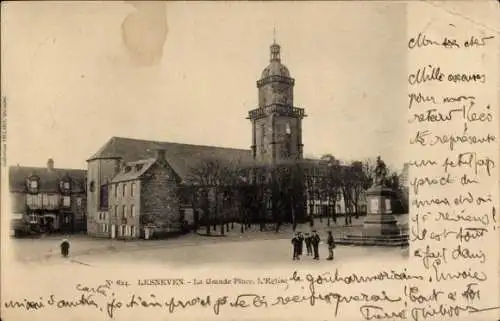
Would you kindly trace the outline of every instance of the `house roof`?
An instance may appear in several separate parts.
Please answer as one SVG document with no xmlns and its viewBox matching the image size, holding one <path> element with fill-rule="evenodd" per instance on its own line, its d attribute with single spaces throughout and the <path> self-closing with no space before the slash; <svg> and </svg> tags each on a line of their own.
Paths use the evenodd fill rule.
<svg viewBox="0 0 500 321">
<path fill-rule="evenodd" d="M 157 160 L 153 158 L 142 160 L 133 162 L 129 162 L 124 165 L 122 170 L 112 179 L 111 183 L 115 183 L 133 180 L 139 179 Z"/>
<path fill-rule="evenodd" d="M 210 146 L 185 144 L 172 142 L 166 142 L 143 140 L 120 137 L 112 137 L 105 145 L 98 150 L 88 161 L 100 159 L 120 158 L 127 163 L 150 159 L 156 157 L 155 150 L 160 149 L 165 150 L 165 159 L 180 178 L 184 180 L 190 175 L 192 168 L 195 168 L 202 160 L 230 160 L 238 162 L 245 162 L 253 160 L 250 150 Z"/>
<path fill-rule="evenodd" d="M 46 193 L 58 193 L 60 181 L 67 177 L 69 177 L 72 183 L 72 190 L 75 192 L 84 192 L 85 190 L 86 170 L 74 169 L 69 169 L 55 168 L 50 170 L 45 167 L 36 167 L 14 166 L 9 167 L 9 188 L 10 192 L 26 192 L 26 181 L 30 176 L 35 175 L 39 178 L 39 191 Z"/>
</svg>

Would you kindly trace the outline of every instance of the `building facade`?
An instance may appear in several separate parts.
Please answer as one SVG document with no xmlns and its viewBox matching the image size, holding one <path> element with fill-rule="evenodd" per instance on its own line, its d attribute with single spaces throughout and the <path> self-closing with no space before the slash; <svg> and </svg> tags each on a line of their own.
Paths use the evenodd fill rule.
<svg viewBox="0 0 500 321">
<path fill-rule="evenodd" d="M 288 69 L 281 61 L 280 45 L 273 43 L 270 47 L 270 60 L 257 82 L 258 96 L 258 106 L 247 113 L 252 125 L 250 150 L 238 149 L 113 137 L 88 159 L 87 206 L 87 230 L 89 235 L 111 238 L 133 239 L 141 237 L 149 238 L 152 234 L 178 232 L 183 221 L 194 222 L 204 219 L 208 223 L 210 212 L 217 212 L 218 217 L 230 218 L 236 216 L 235 206 L 241 206 L 226 186 L 216 183 L 220 178 L 199 177 L 193 183 L 193 170 L 203 164 L 235 164 L 252 169 L 245 178 L 245 182 L 269 184 L 270 177 L 257 177 L 255 169 L 265 167 L 272 172 L 276 168 L 300 163 L 307 168 L 318 168 L 318 161 L 303 159 L 302 122 L 306 115 L 304 109 L 294 106 L 294 81 Z M 321 171 L 307 170 L 303 172 L 298 184 L 293 188 L 301 191 L 286 194 L 293 208 L 287 207 L 284 212 L 292 212 L 295 218 L 306 219 L 309 215 L 316 216 L 332 212 L 338 213 L 347 211 L 342 195 L 334 201 L 322 199 L 317 193 L 307 191 L 308 176 L 319 178 Z M 259 198 L 266 208 L 257 210 L 275 216 L 277 203 L 282 203 L 283 191 L 266 187 L 265 198 Z"/>
<path fill-rule="evenodd" d="M 180 232 L 182 222 L 190 213 L 192 221 L 193 208 L 187 208 L 189 196 L 181 197 L 178 192 L 189 180 L 193 169 L 206 160 L 221 160 L 247 161 L 252 158 L 249 150 L 204 146 L 113 137 L 94 155 L 88 161 L 88 187 L 87 191 L 88 205 L 87 230 L 90 236 L 126 239 L 147 238 L 156 235 Z"/>
<path fill-rule="evenodd" d="M 295 79 L 292 78 L 288 69 L 281 61 L 280 52 L 280 47 L 277 43 L 273 43 L 270 48 L 270 60 L 269 65 L 262 71 L 261 78 L 257 81 L 258 95 L 258 108 L 249 111 L 248 119 L 252 122 L 252 142 L 251 149 L 254 160 L 269 163 L 278 163 L 283 160 L 295 159 L 296 160 L 302 160 L 303 156 L 302 131 L 302 119 L 306 116 L 303 108 L 294 107 L 294 89 Z"/>
<path fill-rule="evenodd" d="M 12 219 L 11 229 L 15 235 L 55 232 L 72 233 L 86 231 L 86 170 L 80 170 L 55 168 L 53 159 L 49 159 L 45 168 L 37 167 L 14 166 L 9 168 L 9 180 L 10 204 Z"/>
</svg>

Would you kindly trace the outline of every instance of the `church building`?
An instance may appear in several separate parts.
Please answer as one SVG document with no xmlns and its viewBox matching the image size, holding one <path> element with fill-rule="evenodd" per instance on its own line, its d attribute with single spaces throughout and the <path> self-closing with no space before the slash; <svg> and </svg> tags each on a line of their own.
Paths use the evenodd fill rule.
<svg viewBox="0 0 500 321">
<path fill-rule="evenodd" d="M 182 222 L 194 220 L 191 213 L 182 207 L 185 202 L 178 195 L 179 186 L 188 184 L 191 170 L 203 162 L 214 160 L 243 164 L 278 164 L 300 161 L 316 167 L 318 162 L 309 162 L 303 159 L 302 121 L 306 115 L 304 109 L 294 106 L 293 91 L 295 82 L 286 66 L 281 62 L 280 47 L 276 42 L 270 46 L 270 60 L 257 82 L 258 94 L 258 107 L 248 112 L 248 118 L 251 123 L 251 145 L 249 150 L 134 139 L 118 137 L 113 137 L 88 159 L 87 218 L 87 230 L 89 235 L 111 238 L 148 238 L 153 230 L 167 233 L 180 231 Z M 304 211 L 301 215 L 306 216 L 307 207 L 305 200 L 301 200 Z"/>
</svg>

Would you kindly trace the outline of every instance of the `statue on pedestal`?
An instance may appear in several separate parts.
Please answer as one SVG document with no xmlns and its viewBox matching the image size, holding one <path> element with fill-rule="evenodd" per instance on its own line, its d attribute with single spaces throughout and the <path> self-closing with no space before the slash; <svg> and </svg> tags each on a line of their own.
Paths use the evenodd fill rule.
<svg viewBox="0 0 500 321">
<path fill-rule="evenodd" d="M 388 172 L 387 167 L 383 160 L 378 155 L 376 163 L 377 161 L 376 167 L 374 173 L 375 174 L 374 181 L 374 186 L 379 186 L 383 187 L 387 185 L 387 178 Z"/>
</svg>

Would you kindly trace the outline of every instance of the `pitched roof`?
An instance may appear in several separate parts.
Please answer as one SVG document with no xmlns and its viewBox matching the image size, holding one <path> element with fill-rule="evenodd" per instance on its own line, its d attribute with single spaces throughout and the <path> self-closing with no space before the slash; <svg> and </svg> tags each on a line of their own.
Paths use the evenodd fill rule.
<svg viewBox="0 0 500 321">
<path fill-rule="evenodd" d="M 149 159 L 126 163 L 123 170 L 122 170 L 113 178 L 111 182 L 114 183 L 127 181 L 139 179 L 157 160 L 153 158 Z"/>
<path fill-rule="evenodd" d="M 182 180 L 189 176 L 191 169 L 196 167 L 202 160 L 230 160 L 239 162 L 243 162 L 252 160 L 252 156 L 250 150 L 211 146 L 195 145 L 170 142 L 166 142 L 143 140 L 119 137 L 112 137 L 109 141 L 94 154 L 88 161 L 96 159 L 116 158 L 120 158 L 127 162 L 131 162 L 154 158 L 156 149 L 161 149 L 165 150 L 165 159 Z"/>
<path fill-rule="evenodd" d="M 26 192 L 26 181 L 30 176 L 35 175 L 40 178 L 39 187 L 39 191 L 47 193 L 58 193 L 60 181 L 67 176 L 71 179 L 72 185 L 72 190 L 75 192 L 81 192 L 85 191 L 85 182 L 87 171 L 78 169 L 66 169 L 56 168 L 49 170 L 45 167 L 36 167 L 14 166 L 9 167 L 9 188 L 10 192 Z"/>
</svg>

